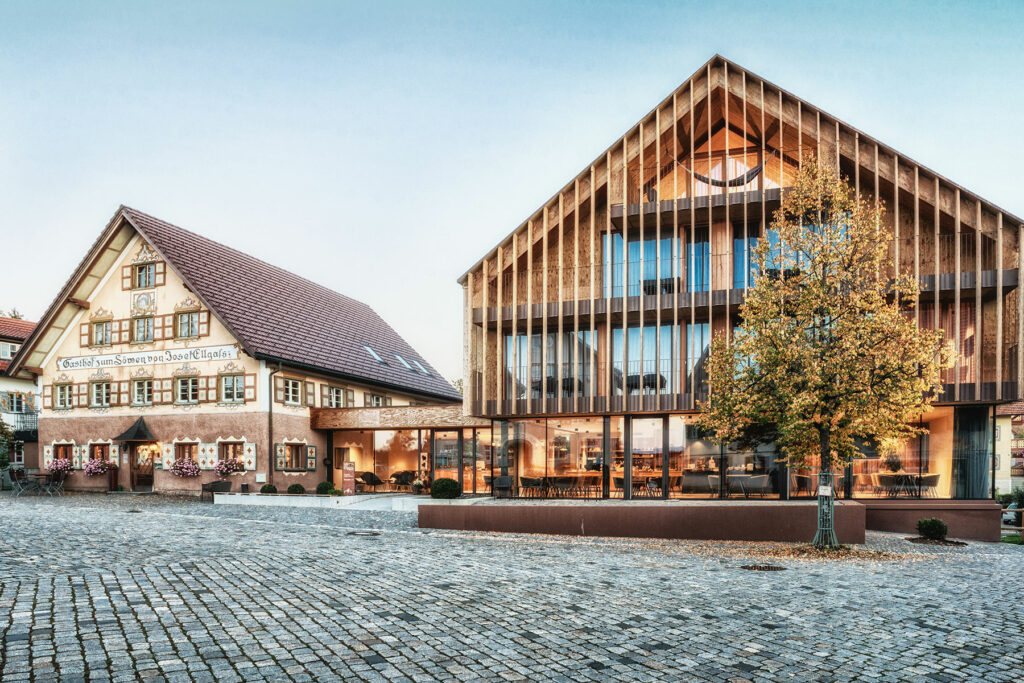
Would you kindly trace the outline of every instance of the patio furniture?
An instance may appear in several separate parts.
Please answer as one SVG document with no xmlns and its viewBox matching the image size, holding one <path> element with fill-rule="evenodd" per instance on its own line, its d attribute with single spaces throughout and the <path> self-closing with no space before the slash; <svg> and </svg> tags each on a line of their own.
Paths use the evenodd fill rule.
<svg viewBox="0 0 1024 683">
<path fill-rule="evenodd" d="M 768 474 L 762 474 L 758 475 L 752 475 L 742 482 L 742 487 L 746 498 L 753 494 L 759 494 L 762 498 L 769 491 L 770 483 L 770 478 Z"/>
<path fill-rule="evenodd" d="M 520 477 L 520 495 L 524 497 L 541 497 L 545 492 L 543 477 Z"/>
<path fill-rule="evenodd" d="M 364 485 L 371 487 L 375 491 L 377 486 L 383 485 L 383 482 L 374 472 L 367 471 L 358 476 L 361 479 Z"/>
<path fill-rule="evenodd" d="M 712 498 L 718 495 L 720 487 L 720 475 L 707 475 L 708 487 Z"/>
<path fill-rule="evenodd" d="M 920 477 L 920 489 L 923 495 L 927 495 L 930 497 L 937 497 L 937 488 L 939 484 L 941 476 L 940 474 L 925 474 Z"/>
<path fill-rule="evenodd" d="M 55 495 L 60 496 L 64 495 L 63 485 L 68 473 L 63 471 L 59 471 L 50 475 L 43 486 L 46 493 L 51 496 Z"/>
<path fill-rule="evenodd" d="M 224 493 L 229 492 L 231 488 L 231 482 L 227 480 L 223 480 L 202 484 L 201 487 L 201 492 L 200 501 L 202 502 L 207 492 L 210 493 L 210 502 L 214 503 L 214 494 L 219 492 Z"/>
<path fill-rule="evenodd" d="M 38 480 L 29 477 L 23 469 L 12 469 L 10 471 L 10 477 L 13 493 L 13 497 L 19 497 L 22 493 L 29 492 L 40 492 L 41 488 Z"/>
</svg>

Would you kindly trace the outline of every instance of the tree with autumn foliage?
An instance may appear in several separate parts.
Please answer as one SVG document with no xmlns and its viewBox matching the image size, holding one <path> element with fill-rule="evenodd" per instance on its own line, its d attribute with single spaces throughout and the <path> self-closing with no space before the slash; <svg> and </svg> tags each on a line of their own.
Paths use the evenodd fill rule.
<svg viewBox="0 0 1024 683">
<path fill-rule="evenodd" d="M 859 200 L 832 167 L 807 158 L 773 216 L 768 239 L 760 239 L 755 249 L 758 274 L 740 310 L 742 323 L 729 340 L 724 334 L 713 339 L 707 368 L 711 387 L 709 399 L 701 404 L 700 422 L 720 443 L 776 441 L 783 460 L 794 466 L 820 466 L 819 529 L 813 543 L 820 548 L 838 545 L 832 526 L 832 497 L 823 495 L 834 471 L 861 455 L 858 443 L 869 443 L 885 454 L 924 430 L 914 425 L 918 415 L 929 407 L 939 387 L 941 371 L 952 365 L 952 353 L 940 330 L 919 329 L 913 318 L 919 283 L 911 276 L 892 277 L 888 270 L 884 208 L 878 201 Z"/>
</svg>

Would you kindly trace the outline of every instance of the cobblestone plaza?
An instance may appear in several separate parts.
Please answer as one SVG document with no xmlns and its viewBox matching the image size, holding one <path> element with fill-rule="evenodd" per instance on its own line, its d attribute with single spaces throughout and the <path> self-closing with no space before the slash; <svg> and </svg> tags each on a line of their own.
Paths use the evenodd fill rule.
<svg viewBox="0 0 1024 683">
<path fill-rule="evenodd" d="M 964 549 L 913 545 L 899 535 L 870 532 L 866 548 L 889 554 L 828 562 L 783 556 L 768 559 L 787 571 L 756 572 L 740 569 L 781 545 L 589 539 L 419 531 L 413 513 L 235 508 L 153 496 L 78 495 L 55 499 L 0 499 L 0 523 L 6 531 L 0 551 L 0 681 L 155 680 L 561 680 L 1019 680 L 1024 669 L 1024 620 L 1019 609 L 1022 549 L 1016 545 L 972 543 Z"/>
</svg>

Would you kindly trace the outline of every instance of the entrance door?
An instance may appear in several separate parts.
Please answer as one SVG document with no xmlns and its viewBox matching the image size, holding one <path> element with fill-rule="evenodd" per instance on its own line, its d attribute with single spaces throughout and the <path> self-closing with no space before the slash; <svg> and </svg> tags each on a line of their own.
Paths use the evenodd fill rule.
<svg viewBox="0 0 1024 683">
<path fill-rule="evenodd" d="M 668 461 L 665 457 L 666 423 L 664 416 L 652 417 L 631 417 L 630 444 L 629 492 L 633 498 L 656 498 L 667 497 L 670 473 L 667 468 Z"/>
<path fill-rule="evenodd" d="M 132 487 L 133 491 L 151 491 L 153 484 L 153 468 L 156 446 L 152 444 L 132 444 L 131 449 Z"/>
</svg>

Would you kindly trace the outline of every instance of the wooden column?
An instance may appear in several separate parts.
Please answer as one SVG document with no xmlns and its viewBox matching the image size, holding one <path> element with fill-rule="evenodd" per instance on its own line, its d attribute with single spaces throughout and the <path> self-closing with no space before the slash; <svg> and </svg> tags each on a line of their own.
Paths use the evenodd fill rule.
<svg viewBox="0 0 1024 683">
<path fill-rule="evenodd" d="M 571 346 L 572 350 L 571 394 L 570 409 L 573 413 L 578 411 L 579 385 L 580 381 L 579 370 L 581 363 L 580 355 L 579 312 L 580 303 L 579 288 L 581 274 L 584 270 L 579 250 L 580 242 L 579 236 L 580 228 L 579 214 L 580 210 L 580 185 L 578 176 L 574 182 L 573 207 L 574 233 L 573 261 L 572 265 L 573 281 L 573 323 L 571 332 L 572 340 Z"/>
<path fill-rule="evenodd" d="M 541 351 L 541 399 L 544 413 L 548 412 L 548 366 L 550 362 L 548 344 L 548 336 L 549 322 L 548 318 L 549 288 L 549 255 L 548 234 L 550 229 L 549 224 L 549 205 L 545 204 L 542 215 L 542 282 L 543 286 L 542 297 L 542 318 L 541 322 L 542 328 Z"/>
<path fill-rule="evenodd" d="M 1003 293 L 1003 212 L 998 211 L 996 217 L 996 336 L 996 374 L 995 378 L 996 384 L 996 400 L 1003 400 L 1003 347 L 1004 327 L 1003 310 L 1004 306 Z"/>
<path fill-rule="evenodd" d="M 955 400 L 960 401 L 961 369 L 962 365 L 961 358 L 961 308 L 960 295 L 962 270 L 961 265 L 961 202 L 960 191 L 957 187 L 954 192 L 955 210 L 954 266 L 954 314 L 955 348 L 956 354 L 954 396 Z"/>
<path fill-rule="evenodd" d="M 564 346 L 564 313 L 563 309 L 564 295 L 564 252 L 565 248 L 564 233 L 564 189 L 558 195 L 558 256 L 557 263 L 558 281 L 556 293 L 557 299 L 557 337 L 555 343 L 555 371 L 554 376 L 556 383 L 556 408 L 559 413 L 563 412 L 564 406 L 564 379 L 565 369 Z"/>
<path fill-rule="evenodd" d="M 518 231 L 512 235 L 512 268 L 511 273 L 512 295 L 512 323 L 511 332 L 513 379 L 510 411 L 513 415 L 518 412 L 518 387 L 521 379 L 519 375 L 521 364 L 519 356 L 518 331 L 518 265 L 519 261 L 518 240 Z"/>
<path fill-rule="evenodd" d="M 596 378 L 597 348 L 595 309 L 596 296 L 595 289 L 597 280 L 596 257 L 599 246 L 596 229 L 596 176 L 595 167 L 592 163 L 590 170 L 590 262 L 590 278 L 589 297 L 590 301 L 589 322 L 590 335 L 588 352 L 590 356 L 588 384 L 589 411 L 594 412 L 594 398 L 597 394 Z"/>
<path fill-rule="evenodd" d="M 672 374 L 670 384 L 672 395 L 672 408 L 680 409 L 679 396 L 682 392 L 678 366 L 679 352 L 679 294 L 681 269 L 680 265 L 682 257 L 681 253 L 680 231 L 678 211 L 679 197 L 678 179 L 679 167 L 679 147 L 678 143 L 679 127 L 679 118 L 677 104 L 677 93 L 673 93 L 672 100 L 672 110 L 673 122 L 672 126 L 673 192 L 672 215 L 673 226 L 672 230 L 673 236 L 671 250 L 672 266 L 671 270 L 673 299 L 673 341 L 671 370 Z"/>
<path fill-rule="evenodd" d="M 976 213 L 975 224 L 975 340 L 973 351 L 975 359 L 974 365 L 975 369 L 975 400 L 981 400 L 981 386 L 984 369 L 984 352 L 982 351 L 984 340 L 982 324 L 982 238 L 981 225 L 982 215 L 980 198 L 975 198 Z"/>
<path fill-rule="evenodd" d="M 527 261 L 527 317 L 526 324 L 527 328 L 526 351 L 526 372 L 525 389 L 528 411 L 534 413 L 533 382 L 532 372 L 534 360 L 533 356 L 534 304 L 533 290 L 534 286 L 534 251 L 535 247 L 534 230 L 534 217 L 527 221 L 527 240 L 528 244 Z"/>
<path fill-rule="evenodd" d="M 920 306 L 921 302 L 920 291 L 920 241 L 921 237 L 920 228 L 920 206 L 919 183 L 919 168 L 915 163 L 914 170 L 914 214 L 913 218 L 914 224 L 914 280 L 918 288 L 918 293 L 915 299 L 915 307 L 914 311 L 915 319 L 915 324 L 920 328 Z"/>
</svg>

